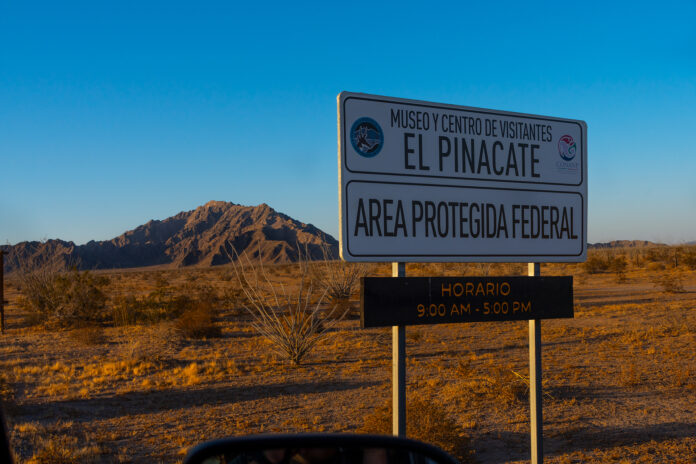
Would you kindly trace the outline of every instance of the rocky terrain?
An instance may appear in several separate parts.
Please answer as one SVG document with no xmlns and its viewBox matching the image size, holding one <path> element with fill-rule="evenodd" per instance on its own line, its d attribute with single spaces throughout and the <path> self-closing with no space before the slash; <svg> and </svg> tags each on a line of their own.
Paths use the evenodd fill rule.
<svg viewBox="0 0 696 464">
<path fill-rule="evenodd" d="M 176 267 L 218 265 L 228 263 L 235 250 L 240 253 L 245 252 L 254 257 L 259 256 L 266 262 L 283 263 L 296 261 L 298 256 L 298 246 L 307 248 L 312 258 L 322 257 L 322 246 L 326 245 L 331 253 L 337 253 L 337 240 L 310 224 L 305 224 L 275 210 L 266 204 L 255 206 L 245 206 L 228 202 L 212 201 L 191 211 L 183 212 L 163 220 L 152 220 L 111 240 L 105 241 L 91 241 L 83 245 L 57 239 L 40 242 L 22 242 L 12 246 L 6 245 L 0 248 L 8 253 L 5 258 L 5 272 L 11 272 L 23 266 L 32 268 L 49 265 L 64 267 L 75 265 L 83 269 L 101 269 L 138 267 L 162 265 Z"/>
</svg>

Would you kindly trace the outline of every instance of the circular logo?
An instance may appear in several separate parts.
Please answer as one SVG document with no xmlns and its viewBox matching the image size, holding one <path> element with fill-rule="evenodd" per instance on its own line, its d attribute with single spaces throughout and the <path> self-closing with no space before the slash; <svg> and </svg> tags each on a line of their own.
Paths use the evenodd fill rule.
<svg viewBox="0 0 696 464">
<path fill-rule="evenodd" d="M 384 136 L 381 128 L 377 122 L 370 118 L 366 117 L 362 117 L 355 121 L 351 128 L 350 135 L 351 142 L 353 147 L 357 153 L 364 157 L 369 158 L 376 156 L 380 151 L 384 142 Z"/>
<path fill-rule="evenodd" d="M 566 161 L 571 161 L 575 157 L 576 153 L 576 143 L 570 135 L 563 135 L 558 142 L 558 146 L 559 154 L 562 159 Z"/>
</svg>

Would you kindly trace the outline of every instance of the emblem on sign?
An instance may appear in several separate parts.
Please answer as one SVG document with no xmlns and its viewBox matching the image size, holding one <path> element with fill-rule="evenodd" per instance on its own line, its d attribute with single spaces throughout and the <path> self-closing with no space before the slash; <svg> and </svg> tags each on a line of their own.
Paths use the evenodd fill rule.
<svg viewBox="0 0 696 464">
<path fill-rule="evenodd" d="M 576 143 L 570 135 L 564 135 L 559 139 L 558 146 L 559 154 L 562 159 L 566 161 L 571 161 L 575 157 L 576 153 Z"/>
<path fill-rule="evenodd" d="M 367 158 L 371 158 L 377 155 L 380 151 L 384 143 L 384 136 L 381 128 L 377 122 L 370 118 L 363 117 L 356 120 L 352 126 L 350 133 L 350 137 L 352 145 L 355 151 L 362 156 Z"/>
</svg>

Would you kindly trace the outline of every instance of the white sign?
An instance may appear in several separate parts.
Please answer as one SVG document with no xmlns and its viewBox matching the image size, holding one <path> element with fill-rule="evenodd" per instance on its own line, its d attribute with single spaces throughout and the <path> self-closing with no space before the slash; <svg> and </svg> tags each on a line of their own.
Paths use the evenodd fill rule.
<svg viewBox="0 0 696 464">
<path fill-rule="evenodd" d="M 581 121 L 343 92 L 338 97 L 340 237 L 341 258 L 350 261 L 381 261 L 580 262 L 586 260 L 587 199 L 587 125 Z"/>
</svg>

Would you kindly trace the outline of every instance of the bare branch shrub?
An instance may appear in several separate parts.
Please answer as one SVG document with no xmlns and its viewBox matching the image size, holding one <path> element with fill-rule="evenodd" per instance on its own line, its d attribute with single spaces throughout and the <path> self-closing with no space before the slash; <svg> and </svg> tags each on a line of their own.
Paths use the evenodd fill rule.
<svg viewBox="0 0 696 464">
<path fill-rule="evenodd" d="M 48 319 L 51 315 L 55 313 L 60 304 L 60 296 L 57 290 L 57 286 L 59 274 L 59 270 L 53 266 L 46 266 L 32 270 L 20 273 L 18 277 L 21 294 L 19 304 L 27 313 L 26 321 L 33 325 L 40 323 Z"/>
<path fill-rule="evenodd" d="M 231 259 L 232 266 L 240 286 L 246 298 L 242 302 L 243 306 L 252 317 L 252 325 L 256 331 L 272 343 L 273 349 L 280 355 L 288 359 L 295 365 L 300 365 L 305 356 L 314 348 L 318 341 L 327 335 L 327 330 L 339 320 L 322 317 L 320 309 L 328 291 L 318 292 L 315 283 L 310 274 L 307 260 L 300 250 L 298 264 L 300 272 L 298 289 L 289 289 L 280 282 L 271 280 L 260 257 L 257 263 L 253 262 L 245 251 L 241 256 L 235 251 L 235 259 Z"/>
<path fill-rule="evenodd" d="M 334 307 L 328 314 L 331 317 L 342 317 L 351 310 L 349 300 L 357 284 L 359 284 L 360 278 L 366 276 L 369 268 L 364 263 L 350 263 L 339 259 L 331 253 L 325 244 L 322 248 L 324 260 L 314 266 L 312 275 L 326 290 L 327 295 Z"/>
</svg>

